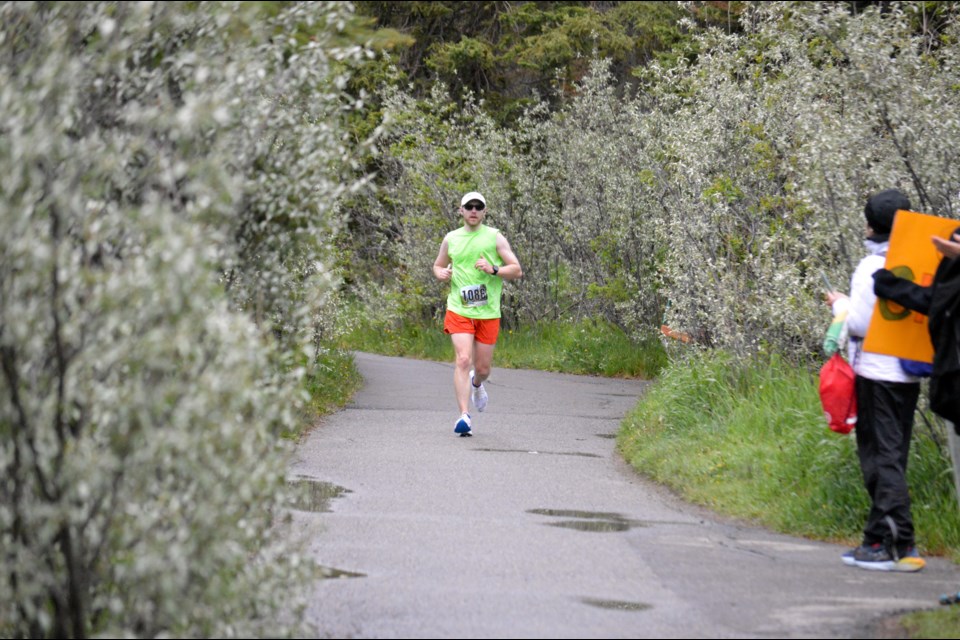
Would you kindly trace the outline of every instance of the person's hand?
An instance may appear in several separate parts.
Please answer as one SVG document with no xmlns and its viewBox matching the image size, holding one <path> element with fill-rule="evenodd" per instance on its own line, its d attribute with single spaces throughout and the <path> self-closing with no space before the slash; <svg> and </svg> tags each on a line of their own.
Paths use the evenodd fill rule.
<svg viewBox="0 0 960 640">
<path fill-rule="evenodd" d="M 485 258 L 480 257 L 475 264 L 475 268 L 488 274 L 493 275 L 493 267 Z"/>
<path fill-rule="evenodd" d="M 876 293 L 878 288 L 883 289 L 897 285 L 901 278 L 886 268 L 882 268 L 875 271 L 872 276 Z"/>
<path fill-rule="evenodd" d="M 438 268 L 435 270 L 436 276 L 440 281 L 445 282 L 449 282 L 452 277 L 452 265 L 444 268 Z"/>
<path fill-rule="evenodd" d="M 831 291 L 826 294 L 825 298 L 828 305 L 833 306 L 838 299 L 844 299 L 848 297 L 847 295 L 837 291 Z"/>
<path fill-rule="evenodd" d="M 954 233 L 949 240 L 934 236 L 932 239 L 933 243 L 938 251 L 946 258 L 956 258 L 960 253 L 960 234 Z"/>
<path fill-rule="evenodd" d="M 875 271 L 872 276 L 874 281 L 874 293 L 881 298 L 889 299 L 901 282 L 905 280 L 899 277 L 886 268 L 882 268 Z"/>
</svg>

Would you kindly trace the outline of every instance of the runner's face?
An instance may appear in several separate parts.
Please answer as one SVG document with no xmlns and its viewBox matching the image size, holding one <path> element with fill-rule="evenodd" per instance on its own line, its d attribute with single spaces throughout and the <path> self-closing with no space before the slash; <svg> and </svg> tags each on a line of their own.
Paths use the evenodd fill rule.
<svg viewBox="0 0 960 640">
<path fill-rule="evenodd" d="M 473 200 L 460 207 L 460 212 L 466 224 L 472 227 L 476 227 L 483 221 L 486 211 L 485 205 L 479 201 Z M 477 207 L 483 207 L 478 209 Z"/>
</svg>

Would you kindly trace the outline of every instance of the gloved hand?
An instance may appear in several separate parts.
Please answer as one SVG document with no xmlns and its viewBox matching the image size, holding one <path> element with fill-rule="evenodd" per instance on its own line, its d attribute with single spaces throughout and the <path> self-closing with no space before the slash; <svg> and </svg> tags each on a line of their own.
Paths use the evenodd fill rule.
<svg viewBox="0 0 960 640">
<path fill-rule="evenodd" d="M 891 271 L 885 268 L 881 268 L 873 273 L 874 285 L 874 292 L 878 297 L 889 298 L 891 293 L 891 289 L 897 285 L 903 279 L 896 275 Z"/>
<path fill-rule="evenodd" d="M 874 283 L 873 290 L 877 297 L 893 301 L 905 308 L 925 315 L 929 314 L 933 291 L 933 286 L 923 286 L 913 281 L 909 269 L 904 268 L 904 272 L 908 277 L 898 276 L 892 271 L 885 269 L 879 269 L 873 273 Z M 899 272 L 899 268 L 895 271 Z"/>
</svg>

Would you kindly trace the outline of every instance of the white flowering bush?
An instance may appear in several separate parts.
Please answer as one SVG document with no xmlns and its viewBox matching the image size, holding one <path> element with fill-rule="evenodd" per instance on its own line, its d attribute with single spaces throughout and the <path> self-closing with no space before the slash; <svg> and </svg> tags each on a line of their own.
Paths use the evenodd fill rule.
<svg viewBox="0 0 960 640">
<path fill-rule="evenodd" d="M 649 166 L 650 138 L 635 135 L 634 112 L 624 107 L 624 92 L 614 85 L 608 62 L 596 60 L 584 80 L 577 87 L 577 96 L 559 114 L 530 129 L 525 147 L 538 150 L 533 160 L 536 172 L 519 190 L 529 194 L 525 214 L 528 221 L 518 241 L 530 258 L 533 292 L 543 292 L 530 307 L 557 319 L 602 316 L 629 332 L 647 333 L 661 305 L 654 278 L 657 259 L 657 249 L 651 223 L 661 212 L 649 208 L 640 182 Z"/>
<path fill-rule="evenodd" d="M 910 194 L 915 209 L 939 215 L 955 215 L 960 169 L 956 163 L 957 45 L 956 20 L 946 22 L 936 47 L 914 25 L 918 4 L 894 4 L 889 11 L 869 10 L 855 17 L 836 4 L 759 3 L 747 13 L 747 34 L 737 38 L 708 33 L 701 45 L 702 54 L 687 74 L 666 73 L 655 78 L 655 92 L 665 91 L 670 109 L 659 109 L 669 151 L 677 156 L 662 175 L 662 189 L 669 194 L 661 238 L 668 250 L 662 277 L 671 304 L 669 320 L 706 342 L 747 354 L 770 348 L 799 358 L 816 351 L 824 316 L 818 272 L 823 271 L 842 289 L 862 252 L 863 204 L 870 193 L 895 186 Z"/>
<path fill-rule="evenodd" d="M 340 35 L 351 14 L 341 3 L 96 3 L 3 3 L 0 9 L 0 378 L 0 634 L 16 637 L 260 637 L 302 633 L 296 612 L 308 571 L 282 527 L 287 450 L 278 434 L 293 429 L 299 405 L 302 351 L 327 311 L 325 297 L 336 283 L 327 269 L 340 220 L 335 200 L 364 181 L 344 178 L 354 154 L 344 135 L 342 90 L 348 69 L 365 54 Z"/>
<path fill-rule="evenodd" d="M 863 204 L 871 193 L 896 186 L 909 195 L 916 211 L 956 217 L 960 190 L 959 21 L 955 4 L 893 3 L 852 14 L 843 3 L 766 2 L 747 5 L 741 33 L 709 31 L 696 36 L 692 54 L 673 66 L 650 65 L 641 76 L 638 92 L 616 84 L 605 61 L 594 61 L 588 74 L 554 112 L 539 104 L 510 130 L 493 125 L 471 97 L 463 110 L 454 108 L 441 87 L 419 102 L 402 91 L 392 91 L 384 109 L 398 125 L 382 147 L 385 184 L 373 219 L 389 221 L 390 239 L 379 244 L 381 263 L 401 255 L 407 297 L 423 307 L 443 304 L 428 270 L 444 232 L 459 223 L 453 212 L 461 193 L 475 188 L 486 194 L 491 210 L 487 221 L 505 231 L 524 266 L 524 279 L 507 290 L 508 304 L 521 321 L 602 315 L 636 335 L 652 335 L 664 321 L 700 345 L 727 349 L 739 356 L 776 352 L 802 362 L 817 353 L 828 312 L 822 301 L 822 271 L 842 290 L 863 251 Z M 386 283 L 394 282 L 389 269 L 381 271 Z"/>
</svg>

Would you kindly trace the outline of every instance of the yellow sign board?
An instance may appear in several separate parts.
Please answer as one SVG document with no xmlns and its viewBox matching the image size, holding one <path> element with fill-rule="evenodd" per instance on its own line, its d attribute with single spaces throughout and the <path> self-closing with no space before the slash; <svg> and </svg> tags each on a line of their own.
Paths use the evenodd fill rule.
<svg viewBox="0 0 960 640">
<path fill-rule="evenodd" d="M 902 210 L 896 213 L 885 265 L 893 273 L 923 286 L 930 286 L 937 268 L 942 257 L 933 244 L 931 238 L 937 236 L 947 239 L 953 230 L 960 226 L 960 221 Z M 864 343 L 864 351 L 883 354 L 930 363 L 933 358 L 933 348 L 930 340 L 926 316 L 907 309 L 889 300 L 878 298 Z"/>
</svg>

